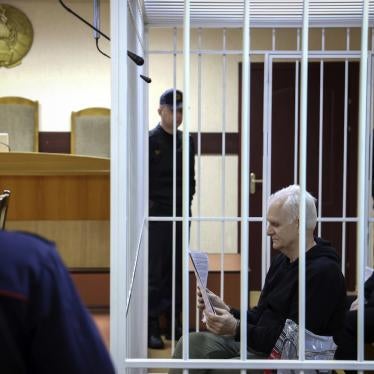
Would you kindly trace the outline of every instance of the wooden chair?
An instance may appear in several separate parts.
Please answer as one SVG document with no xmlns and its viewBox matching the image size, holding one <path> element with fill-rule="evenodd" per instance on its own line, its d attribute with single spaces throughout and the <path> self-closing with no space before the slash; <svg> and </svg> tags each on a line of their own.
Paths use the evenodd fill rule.
<svg viewBox="0 0 374 374">
<path fill-rule="evenodd" d="M 104 108 L 87 108 L 76 112 L 72 112 L 71 119 L 71 153 L 74 154 L 110 158 L 110 109 Z"/>
<path fill-rule="evenodd" d="M 8 190 L 4 190 L 2 194 L 0 194 L 0 229 L 3 230 L 5 229 L 5 225 L 7 213 L 8 206 L 10 194 L 10 191 Z"/>
<path fill-rule="evenodd" d="M 8 133 L 9 137 L 9 145 L 10 151 L 19 152 L 38 152 L 38 145 L 39 117 L 38 110 L 39 106 L 38 101 L 34 101 L 20 97 L 0 97 L 0 133 Z"/>
</svg>

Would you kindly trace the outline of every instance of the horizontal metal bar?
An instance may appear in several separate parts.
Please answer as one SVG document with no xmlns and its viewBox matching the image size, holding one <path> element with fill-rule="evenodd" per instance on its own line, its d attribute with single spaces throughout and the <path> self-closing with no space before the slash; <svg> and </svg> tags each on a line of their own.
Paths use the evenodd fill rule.
<svg viewBox="0 0 374 374">
<path fill-rule="evenodd" d="M 265 359 L 261 360 L 244 360 L 232 359 L 228 360 L 222 359 L 209 360 L 195 359 L 184 360 L 180 359 L 125 359 L 125 366 L 131 368 L 178 368 L 195 369 L 199 368 L 204 369 L 224 369 L 226 368 L 231 370 L 238 369 L 297 369 L 333 369 L 356 370 L 374 370 L 374 361 L 345 361 L 323 360 L 307 360 L 303 361 L 295 360 L 269 360 Z"/>
<path fill-rule="evenodd" d="M 190 221 L 216 221 L 220 222 L 225 221 L 229 221 L 236 222 L 241 221 L 241 217 L 188 217 L 189 222 Z M 184 219 L 181 217 L 169 217 L 151 216 L 153 217 L 148 217 L 148 221 L 181 221 Z M 261 217 L 248 217 L 248 221 L 253 222 L 262 222 L 263 218 Z"/>
<path fill-rule="evenodd" d="M 241 217 L 229 216 L 224 217 L 220 216 L 207 216 L 193 217 L 195 216 L 187 218 L 190 221 L 230 221 L 235 222 L 241 220 Z M 321 217 L 317 218 L 317 222 L 335 223 L 348 222 L 358 222 L 358 217 Z M 173 216 L 150 216 L 147 221 L 181 221 L 184 219 L 180 216 L 172 217 Z M 248 217 L 248 222 L 262 222 L 264 218 L 262 217 Z M 368 221 L 374 222 L 374 218 L 372 218 Z"/>
<path fill-rule="evenodd" d="M 309 59 L 317 58 L 322 59 L 350 58 L 359 59 L 360 57 L 360 51 L 348 51 L 344 50 L 338 51 L 330 51 L 316 50 L 309 52 Z M 251 50 L 249 55 L 263 55 L 268 54 L 274 56 L 273 58 L 290 58 L 301 59 L 301 52 L 293 51 L 287 51 Z M 208 49 L 206 50 L 190 50 L 191 54 L 202 55 L 242 55 L 242 50 L 230 50 L 216 49 L 214 50 Z M 183 54 L 183 50 L 149 50 L 147 55 L 166 55 Z"/>
<path fill-rule="evenodd" d="M 321 218 L 317 218 L 317 222 L 321 222 L 332 223 L 337 222 L 335 223 L 348 222 L 358 222 L 358 218 L 356 217 L 319 217 Z"/>
<path fill-rule="evenodd" d="M 360 59 L 360 51 L 348 51 L 344 50 L 338 51 L 326 51 L 320 50 L 318 51 L 308 51 L 308 59 L 312 58 L 325 59 L 347 58 Z M 295 51 L 285 51 L 277 52 L 271 51 L 268 55 L 272 58 L 276 58 L 283 59 L 283 58 L 290 59 L 288 58 L 301 59 L 301 52 Z"/>
<path fill-rule="evenodd" d="M 262 17 L 258 16 L 257 19 L 251 19 L 252 28 L 272 28 L 274 27 L 278 29 L 283 28 L 298 28 L 302 26 L 301 17 L 298 16 L 294 17 Z M 311 19 L 309 29 L 325 27 L 333 28 L 338 27 L 359 27 L 361 22 L 361 18 L 357 16 L 350 17 L 334 18 L 330 17 L 323 19 Z M 234 29 L 242 29 L 242 18 L 236 17 L 237 18 L 232 17 L 229 19 L 221 17 L 217 17 L 213 20 L 209 20 L 205 18 L 199 20 L 195 19 L 192 20 L 191 25 L 194 28 L 220 28 L 224 27 Z M 181 25 L 181 20 L 174 18 L 166 19 L 161 17 L 158 19 L 154 18 L 150 22 L 149 18 L 146 18 L 145 25 L 151 28 L 180 27 Z"/>
</svg>

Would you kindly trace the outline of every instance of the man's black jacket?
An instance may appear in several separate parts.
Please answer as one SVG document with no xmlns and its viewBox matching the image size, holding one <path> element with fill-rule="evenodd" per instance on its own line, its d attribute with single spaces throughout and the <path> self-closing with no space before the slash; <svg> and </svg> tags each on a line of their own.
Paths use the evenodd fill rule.
<svg viewBox="0 0 374 374">
<path fill-rule="evenodd" d="M 280 254 L 275 257 L 267 274 L 263 290 L 262 290 L 258 305 L 247 313 L 247 335 L 248 347 L 255 351 L 269 354 L 282 330 L 286 319 L 290 319 L 298 323 L 298 260 L 291 262 L 284 254 Z M 344 322 L 346 289 L 344 277 L 341 272 L 338 258 L 335 249 L 331 247 L 329 242 L 320 239 L 316 239 L 317 244 L 306 253 L 306 328 L 317 335 L 331 336 L 342 328 Z M 232 309 L 231 311 L 236 318 L 240 318 L 240 311 Z M 237 331 L 236 339 L 239 339 L 239 331 Z"/>
</svg>

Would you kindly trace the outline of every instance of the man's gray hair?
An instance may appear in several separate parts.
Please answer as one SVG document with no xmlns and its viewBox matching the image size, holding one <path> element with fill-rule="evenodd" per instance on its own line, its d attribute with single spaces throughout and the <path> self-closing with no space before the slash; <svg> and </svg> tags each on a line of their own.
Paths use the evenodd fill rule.
<svg viewBox="0 0 374 374">
<path fill-rule="evenodd" d="M 290 215 L 290 222 L 299 219 L 299 212 L 300 190 L 300 185 L 291 185 L 276 192 L 269 197 L 268 202 L 268 206 L 275 202 L 282 202 L 284 207 L 288 208 Z M 310 193 L 306 191 L 306 229 L 314 229 L 317 221 L 316 200 Z"/>
</svg>

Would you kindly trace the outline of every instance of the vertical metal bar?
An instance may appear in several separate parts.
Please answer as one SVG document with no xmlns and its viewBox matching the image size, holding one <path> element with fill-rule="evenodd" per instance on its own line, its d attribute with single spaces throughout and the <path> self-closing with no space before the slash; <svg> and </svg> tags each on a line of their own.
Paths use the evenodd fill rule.
<svg viewBox="0 0 374 374">
<path fill-rule="evenodd" d="M 344 219 L 346 218 L 347 194 L 347 171 L 348 135 L 348 90 L 349 68 L 349 63 L 347 58 L 345 61 L 345 72 L 344 95 L 344 128 L 343 163 L 343 179 L 342 183 L 343 187 L 342 208 L 342 215 Z M 343 219 L 342 226 L 342 272 L 345 276 L 346 260 L 346 223 Z M 351 29 L 347 28 L 346 33 L 346 50 L 349 51 L 350 47 L 350 30 Z"/>
<path fill-rule="evenodd" d="M 276 30 L 274 27 L 272 30 L 272 51 L 275 51 L 276 49 Z"/>
<path fill-rule="evenodd" d="M 184 90 L 183 111 L 184 115 L 183 136 L 183 171 L 182 175 L 183 181 L 182 195 L 183 199 L 183 284 L 183 359 L 187 360 L 189 356 L 189 345 L 188 341 L 189 321 L 189 256 L 188 252 L 189 246 L 189 137 L 190 115 L 190 0 L 185 0 L 184 5 L 184 23 L 183 46 L 184 68 Z M 187 373 L 188 369 L 183 371 Z"/>
<path fill-rule="evenodd" d="M 365 227 L 366 223 L 365 190 L 365 165 L 366 125 L 367 85 L 368 31 L 368 20 L 369 0 L 363 0 L 363 12 L 361 34 L 361 47 L 360 70 L 359 114 L 359 135 L 358 173 L 358 189 L 357 204 L 358 214 L 357 237 L 357 274 L 358 302 L 359 305 L 358 312 L 357 345 L 358 359 L 360 361 L 364 360 L 364 277 L 365 255 Z"/>
<path fill-rule="evenodd" d="M 114 0 L 111 5 L 111 34 L 112 38 L 111 47 L 112 78 L 111 145 L 111 170 L 110 175 L 111 203 L 111 219 L 110 232 L 111 236 L 110 251 L 110 259 L 112 275 L 110 279 L 110 298 L 111 302 L 110 319 L 110 343 L 111 353 L 118 372 L 122 374 L 126 367 L 124 363 L 128 352 L 126 343 L 127 329 L 127 318 L 125 318 L 126 296 L 128 287 L 126 274 L 128 266 L 126 255 L 127 250 L 128 236 L 127 211 L 128 211 L 127 192 L 128 176 L 126 172 L 128 159 L 127 126 L 127 87 L 128 83 L 127 68 L 127 57 L 125 52 L 127 48 L 127 3 L 118 0 Z"/>
<path fill-rule="evenodd" d="M 180 269 L 176 269 L 176 204 L 176 137 L 177 133 L 176 118 L 176 110 L 173 110 L 173 177 L 173 197 L 172 201 L 173 205 L 172 212 L 173 219 L 172 224 L 172 301 L 171 324 L 171 335 L 172 343 L 171 347 L 172 353 L 174 353 L 175 345 L 175 304 L 176 296 L 175 298 L 176 286 L 176 271 L 180 271 Z M 176 97 L 177 67 L 176 61 L 177 57 L 176 51 L 177 47 L 177 28 L 173 28 L 173 33 L 173 100 L 173 108 L 177 107 L 176 106 Z M 166 321 L 169 323 L 171 321 Z"/>
<path fill-rule="evenodd" d="M 324 88 L 323 83 L 324 85 L 324 62 L 322 59 L 320 62 L 320 89 L 319 112 L 319 155 L 318 178 L 318 219 L 319 217 L 318 226 L 318 236 L 321 237 L 321 227 L 322 205 L 323 198 L 322 193 L 322 188 L 323 182 L 322 178 L 323 158 L 323 112 Z M 322 50 L 323 52 L 325 49 L 325 30 L 326 29 L 322 28 Z"/>
<path fill-rule="evenodd" d="M 299 229 L 299 328 L 299 360 L 305 360 L 305 270 L 306 222 L 306 205 L 305 201 L 306 181 L 306 165 L 307 151 L 307 124 L 308 72 L 308 46 L 309 24 L 309 0 L 303 0 L 303 16 L 302 39 L 301 81 L 301 112 L 300 135 L 300 209 L 299 220 L 300 224 Z"/>
<path fill-rule="evenodd" d="M 268 129 L 267 138 L 267 164 L 266 168 L 267 184 L 267 197 L 270 196 L 271 190 L 272 176 L 271 172 L 272 160 L 272 98 L 273 92 L 272 88 L 273 68 L 273 61 L 272 56 L 269 56 L 269 64 L 268 73 L 269 73 L 268 77 L 269 81 L 268 86 L 269 86 L 268 93 L 268 107 L 269 105 L 268 114 L 268 126 L 267 131 Z M 271 261 L 271 248 L 270 237 L 268 237 L 266 243 L 266 274 L 270 267 Z"/>
<path fill-rule="evenodd" d="M 226 43 L 226 30 L 224 27 L 223 32 L 223 49 L 224 53 L 222 57 L 222 124 L 222 151 L 221 155 L 222 161 L 222 167 L 221 184 L 222 188 L 221 197 L 221 214 L 222 218 L 221 225 L 221 245 L 220 268 L 220 296 L 223 300 L 224 296 L 224 263 L 225 241 L 225 218 L 226 212 L 225 207 L 226 185 L 226 102 L 227 80 L 227 66 Z"/>
<path fill-rule="evenodd" d="M 269 64 L 271 66 L 269 60 L 269 55 L 267 52 L 264 57 L 264 75 L 263 80 L 264 84 L 263 107 L 263 151 L 262 174 L 263 183 L 262 196 L 262 216 L 264 217 L 262 221 L 262 234 L 261 269 L 261 288 L 262 290 L 265 280 L 266 274 L 268 269 L 267 264 L 267 253 L 270 252 L 270 244 L 267 237 L 267 222 L 266 218 L 267 214 L 267 200 L 269 195 L 268 168 L 268 159 L 269 147 L 271 147 L 268 141 L 269 133 L 269 119 L 271 115 L 271 107 L 269 107 L 269 98 L 271 94 L 271 89 L 269 83 Z"/>
<path fill-rule="evenodd" d="M 248 297 L 248 280 L 249 240 L 248 229 L 249 203 L 249 160 L 250 112 L 250 35 L 249 15 L 250 13 L 249 1 L 244 0 L 244 13 L 243 36 L 243 64 L 242 109 L 242 124 L 241 147 L 242 152 L 241 175 L 241 288 L 240 307 L 241 313 L 240 336 L 240 358 L 245 361 L 247 357 L 247 319 Z M 242 374 L 247 371 L 241 370 Z"/>
<path fill-rule="evenodd" d="M 262 269 L 261 274 L 261 285 L 264 286 L 266 275 L 271 263 L 271 248 L 270 239 L 267 235 L 267 220 L 266 220 L 268 205 L 268 198 L 271 192 L 271 154 L 272 122 L 272 77 L 273 63 L 267 52 L 264 58 L 264 86 L 263 109 L 263 167 L 262 178 L 263 182 L 262 205 L 262 212 L 263 216 L 262 225 L 262 254 L 261 265 Z M 276 50 L 276 31 L 274 27 L 272 30 L 272 50 Z"/>
<path fill-rule="evenodd" d="M 197 216 L 201 218 L 201 183 L 202 185 L 201 176 L 201 139 L 202 107 L 202 54 L 198 53 L 198 93 L 197 91 L 198 98 L 198 134 L 197 157 Z M 201 223 L 200 219 L 197 223 L 197 237 L 198 249 L 201 250 Z M 195 321 L 196 331 L 199 331 L 200 319 L 200 315 L 199 310 L 196 306 L 196 320 Z M 202 35 L 201 37 L 202 30 L 200 27 L 198 30 L 198 48 L 200 52 L 202 48 Z M 197 294 L 196 296 L 196 304 L 197 306 Z"/>
<path fill-rule="evenodd" d="M 294 183 L 297 184 L 298 182 L 298 155 L 299 133 L 299 76 L 300 62 L 297 60 L 295 63 L 295 100 L 294 123 L 294 140 Z M 300 29 L 297 29 L 297 50 L 300 51 Z"/>
<path fill-rule="evenodd" d="M 368 172 L 366 179 L 365 177 L 366 182 L 365 189 L 365 215 L 366 222 L 365 227 L 365 236 L 366 240 L 365 249 L 365 265 L 368 266 L 371 256 L 370 252 L 372 253 L 369 246 L 371 244 L 370 237 L 370 224 L 369 220 L 372 209 L 371 187 L 372 175 L 372 154 L 371 147 L 372 143 L 371 128 L 371 113 L 372 95 L 371 84 L 372 76 L 371 63 L 372 61 L 370 57 L 368 56 L 367 80 L 366 78 L 367 85 L 366 106 L 367 111 L 366 120 L 366 137 L 365 164 L 365 168 Z"/>
<path fill-rule="evenodd" d="M 198 47 L 199 51 L 198 58 L 198 93 L 197 91 L 198 97 L 198 138 L 197 153 L 198 157 L 197 162 L 197 167 L 198 171 L 197 173 L 198 177 L 197 190 L 197 216 L 200 217 L 201 215 L 201 183 L 202 185 L 201 176 L 201 136 L 202 114 L 202 56 L 201 52 L 202 46 L 202 30 L 203 29 L 199 28 L 198 33 Z M 201 249 L 201 221 L 198 221 L 197 234 L 198 248 Z"/>
<path fill-rule="evenodd" d="M 368 118 L 370 118 L 369 126 L 370 132 L 368 138 L 370 138 L 369 153 L 369 181 L 373 181 L 373 131 L 374 107 L 372 87 L 374 86 L 373 57 L 374 43 L 373 45 L 374 40 L 372 37 L 372 53 L 369 59 L 369 63 L 370 67 L 369 69 L 370 73 L 370 79 L 368 79 L 368 83 L 370 88 L 368 88 L 368 97 L 369 105 L 368 105 L 370 113 Z M 371 184 L 368 188 L 369 194 L 368 192 L 368 197 L 370 201 L 370 213 L 367 217 L 371 218 L 373 213 L 373 189 Z M 369 249 L 373 247 L 374 243 L 373 236 L 374 232 L 373 228 L 373 224 L 371 221 L 369 228 Z M 367 265 L 373 268 L 373 256 L 374 254 L 372 250 L 368 250 L 367 257 Z M 372 36 L 374 35 L 373 28 L 372 31 Z"/>
</svg>

